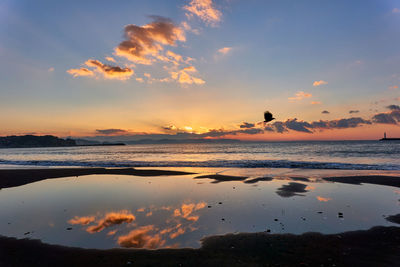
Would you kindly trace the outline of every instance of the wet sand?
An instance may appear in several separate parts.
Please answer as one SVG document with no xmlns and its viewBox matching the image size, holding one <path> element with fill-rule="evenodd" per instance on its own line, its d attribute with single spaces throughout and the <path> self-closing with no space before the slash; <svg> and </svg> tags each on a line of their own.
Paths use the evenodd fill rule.
<svg viewBox="0 0 400 267">
<path fill-rule="evenodd" d="M 336 177 L 332 177 L 322 178 L 327 181 L 343 183 L 352 184 L 360 184 L 364 183 L 389 186 L 400 187 L 400 177 L 394 176 L 372 175 L 368 175 L 370 176 L 352 176 Z"/>
<path fill-rule="evenodd" d="M 0 237 L 0 266 L 162 266 L 279 266 L 398 266 L 400 259 L 400 227 L 374 227 L 369 230 L 348 232 L 330 235 L 324 235 L 316 233 L 306 233 L 301 235 L 257 233 L 230 234 L 222 236 L 209 237 L 202 240 L 202 247 L 198 249 L 164 249 L 156 250 L 122 249 L 101 250 L 74 248 L 44 244 L 37 240 L 20 239 Z"/>
<path fill-rule="evenodd" d="M 193 173 L 179 171 L 159 170 L 139 170 L 132 168 L 49 168 L 47 169 L 6 169 L 0 170 L 0 189 L 5 188 L 19 186 L 47 179 L 67 177 L 76 177 L 85 175 L 104 174 L 129 175 L 136 176 L 157 176 L 180 175 L 188 175 Z"/>
<path fill-rule="evenodd" d="M 19 186 L 42 180 L 56 178 L 101 174 L 129 175 L 136 176 L 157 176 L 180 175 L 188 175 L 196 173 L 170 170 L 154 170 L 146 169 L 124 168 L 48 168 L 46 169 L 0 169 L 0 189 L 3 188 Z M 360 184 L 365 183 L 398 187 L 400 188 L 400 176 L 370 175 L 362 175 L 360 176 L 326 177 L 322 180 L 350 184 Z M 275 178 L 265 177 L 246 179 L 249 177 L 243 176 L 239 176 L 214 174 L 196 176 L 195 179 L 214 179 L 213 183 L 232 181 L 242 181 L 245 183 L 255 183 L 263 181 L 270 181 Z M 299 181 L 308 181 L 307 178 L 292 178 L 291 179 Z"/>
</svg>

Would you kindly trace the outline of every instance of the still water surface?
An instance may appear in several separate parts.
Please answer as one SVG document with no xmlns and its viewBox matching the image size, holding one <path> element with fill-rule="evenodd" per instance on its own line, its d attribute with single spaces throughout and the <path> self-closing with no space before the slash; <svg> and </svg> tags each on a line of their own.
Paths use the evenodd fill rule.
<svg viewBox="0 0 400 267">
<path fill-rule="evenodd" d="M 378 225 L 395 225 L 385 220 L 384 216 L 400 213 L 400 192 L 398 188 L 374 185 L 353 185 L 325 182 L 315 176 L 295 175 L 288 170 L 289 175 L 275 175 L 273 179 L 250 184 L 242 181 L 214 182 L 210 179 L 194 179 L 197 175 L 158 177 L 139 177 L 119 175 L 94 175 L 46 180 L 22 186 L 0 190 L 0 234 L 20 238 L 30 238 L 39 239 L 46 243 L 89 248 L 103 248 L 126 247 L 133 248 L 200 247 L 200 241 L 203 237 L 222 234 L 243 232 L 300 233 L 308 232 L 335 233 L 352 230 L 366 229 Z M 196 169 L 201 173 L 217 173 L 244 175 L 247 169 Z M 252 178 L 269 176 L 265 169 L 253 169 L 247 172 Z"/>
</svg>

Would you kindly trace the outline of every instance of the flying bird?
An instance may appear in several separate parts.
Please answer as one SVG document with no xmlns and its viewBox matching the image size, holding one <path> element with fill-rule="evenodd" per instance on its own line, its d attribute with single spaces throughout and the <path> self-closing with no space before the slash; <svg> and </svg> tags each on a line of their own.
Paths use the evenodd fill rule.
<svg viewBox="0 0 400 267">
<path fill-rule="evenodd" d="M 275 119 L 275 117 L 274 119 L 272 113 L 268 112 L 270 111 L 265 111 L 264 114 L 264 120 L 265 118 L 264 122 L 266 123 L 271 121 Z"/>
</svg>

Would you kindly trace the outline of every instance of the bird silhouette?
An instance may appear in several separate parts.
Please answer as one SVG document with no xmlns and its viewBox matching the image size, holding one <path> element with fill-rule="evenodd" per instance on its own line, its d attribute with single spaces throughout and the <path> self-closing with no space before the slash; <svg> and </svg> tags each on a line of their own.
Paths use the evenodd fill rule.
<svg viewBox="0 0 400 267">
<path fill-rule="evenodd" d="M 271 121 L 275 119 L 275 117 L 274 119 L 272 113 L 268 112 L 270 111 L 265 111 L 264 114 L 264 120 L 265 118 L 264 122 L 266 123 Z"/>
</svg>

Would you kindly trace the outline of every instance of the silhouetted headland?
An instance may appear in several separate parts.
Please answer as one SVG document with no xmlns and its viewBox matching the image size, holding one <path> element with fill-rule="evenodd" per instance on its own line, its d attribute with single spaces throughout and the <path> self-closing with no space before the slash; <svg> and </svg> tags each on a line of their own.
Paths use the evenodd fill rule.
<svg viewBox="0 0 400 267">
<path fill-rule="evenodd" d="M 106 142 L 102 143 L 84 143 L 80 139 L 78 143 L 76 140 L 69 138 L 63 139 L 55 136 L 49 135 L 42 136 L 28 135 L 21 136 L 12 136 L 0 137 L 0 148 L 20 148 L 43 147 L 60 147 L 83 146 L 105 146 L 126 145 L 123 143 L 110 143 Z"/>
</svg>

